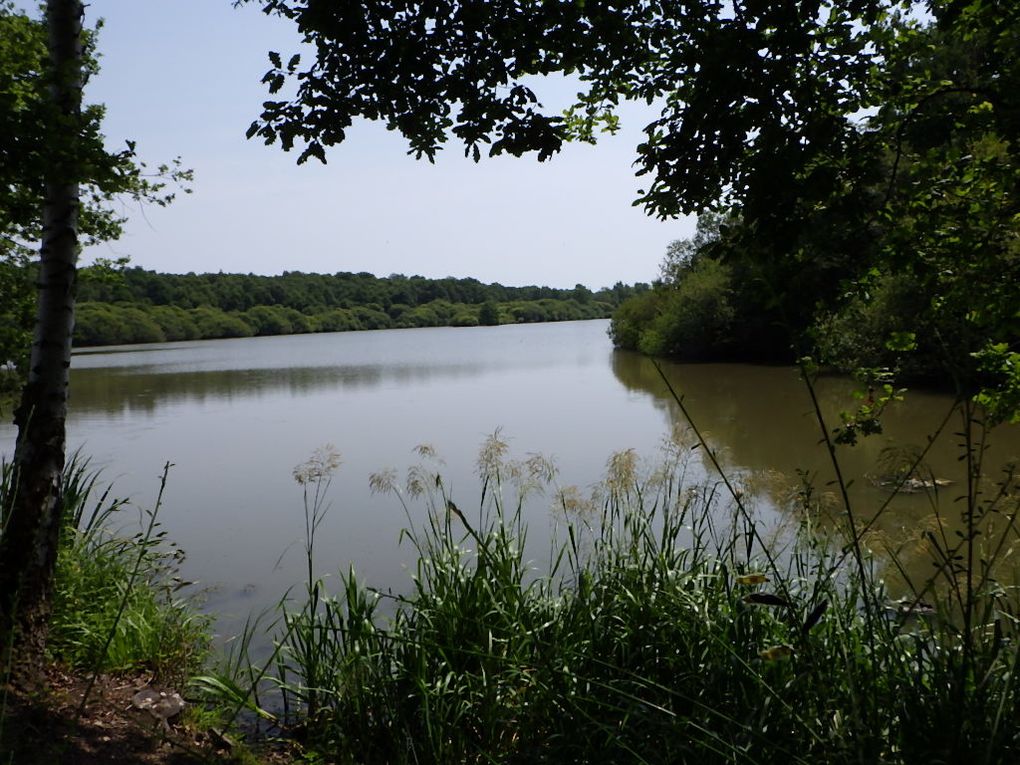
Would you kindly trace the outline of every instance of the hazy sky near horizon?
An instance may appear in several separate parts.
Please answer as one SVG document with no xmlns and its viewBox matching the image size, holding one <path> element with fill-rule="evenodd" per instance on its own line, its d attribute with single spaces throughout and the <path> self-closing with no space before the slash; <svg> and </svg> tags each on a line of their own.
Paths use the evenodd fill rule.
<svg viewBox="0 0 1020 765">
<path fill-rule="evenodd" d="M 267 51 L 296 52 L 300 41 L 291 23 L 263 15 L 255 4 L 235 9 L 230 0 L 94 0 L 87 6 L 87 24 L 104 19 L 99 44 L 102 72 L 87 85 L 85 100 L 107 105 L 104 131 L 112 148 L 135 139 L 141 158 L 154 165 L 177 156 L 196 173 L 192 192 L 165 209 L 126 207 L 130 219 L 122 240 L 88 249 L 84 258 L 128 256 L 134 265 L 168 272 L 209 271 L 277 273 L 287 270 L 470 277 L 512 285 L 533 284 L 568 287 L 580 282 L 592 288 L 654 279 L 668 243 L 693 232 L 692 220 L 658 221 L 631 204 L 643 184 L 632 167 L 643 126 L 656 115 L 652 109 L 637 105 L 622 111 L 623 131 L 593 146 L 572 145 L 548 162 L 506 156 L 473 163 L 451 142 L 433 165 L 408 156 L 403 138 L 374 123 L 355 124 L 346 142 L 329 152 L 326 167 L 313 160 L 297 167 L 297 155 L 243 136 L 268 94 L 259 80 L 268 68 Z M 566 105 L 574 89 L 565 81 L 537 86 L 538 97 Z"/>
</svg>

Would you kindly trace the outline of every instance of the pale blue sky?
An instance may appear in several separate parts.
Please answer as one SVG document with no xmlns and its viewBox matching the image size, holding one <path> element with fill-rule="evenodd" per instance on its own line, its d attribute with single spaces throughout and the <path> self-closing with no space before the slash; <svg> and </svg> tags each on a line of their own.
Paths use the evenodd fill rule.
<svg viewBox="0 0 1020 765">
<path fill-rule="evenodd" d="M 325 168 L 314 161 L 297 168 L 296 156 L 243 137 L 267 95 L 259 80 L 268 67 L 266 51 L 294 52 L 298 41 L 290 24 L 263 15 L 254 5 L 235 10 L 229 0 L 93 0 L 88 7 L 88 23 L 106 19 L 100 38 L 102 73 L 87 86 L 86 99 L 108 106 L 105 130 L 112 146 L 127 138 L 136 140 L 142 157 L 154 164 L 178 155 L 195 171 L 194 192 L 167 209 L 133 210 L 123 240 L 91 249 L 85 257 L 129 255 L 135 265 L 171 272 L 214 271 L 276 273 L 286 270 L 422 274 L 429 277 L 466 276 L 513 285 L 533 283 L 568 287 L 580 282 L 592 287 L 653 279 L 668 242 L 691 233 L 691 221 L 657 221 L 630 205 L 642 184 L 631 168 L 642 127 L 655 113 L 639 106 L 623 112 L 624 132 L 593 147 L 577 144 L 542 165 L 532 158 L 501 158 L 474 164 L 452 143 L 434 166 L 408 156 L 402 139 L 375 124 L 356 125 L 347 142 L 331 151 Z M 539 96 L 565 100 L 573 92 L 566 83 L 552 83 Z"/>
</svg>

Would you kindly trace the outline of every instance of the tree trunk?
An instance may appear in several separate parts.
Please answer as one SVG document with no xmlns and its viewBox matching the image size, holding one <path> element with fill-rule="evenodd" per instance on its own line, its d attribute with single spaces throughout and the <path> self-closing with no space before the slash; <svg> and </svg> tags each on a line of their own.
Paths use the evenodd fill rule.
<svg viewBox="0 0 1020 765">
<path fill-rule="evenodd" d="M 14 459 L 14 491 L 0 546 L 0 646 L 16 649 L 16 661 L 33 663 L 41 657 L 46 638 L 53 578 L 63 511 L 61 478 L 65 460 L 65 434 L 72 332 L 74 324 L 74 288 L 78 250 L 79 171 L 76 151 L 80 126 L 82 79 L 82 0 L 48 0 L 46 9 L 53 79 L 50 90 L 53 118 L 49 130 L 54 149 L 48 175 L 44 207 L 38 291 L 38 304 L 28 379 L 15 417 L 18 433 Z"/>
</svg>

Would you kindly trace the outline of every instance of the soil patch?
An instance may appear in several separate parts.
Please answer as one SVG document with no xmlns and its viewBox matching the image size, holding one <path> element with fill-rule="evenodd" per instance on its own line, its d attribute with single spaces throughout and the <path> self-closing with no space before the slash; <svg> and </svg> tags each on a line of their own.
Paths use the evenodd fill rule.
<svg viewBox="0 0 1020 765">
<path fill-rule="evenodd" d="M 51 667 L 37 688 L 0 687 L 0 705 L 7 704 L 0 717 L 0 762 L 13 765 L 117 765 L 121 763 L 135 763 L 139 765 L 188 765 L 213 762 L 230 762 L 234 759 L 227 745 L 213 733 L 192 731 L 173 718 L 165 725 L 148 712 L 132 706 L 132 697 L 147 686 L 166 693 L 175 690 L 151 685 L 145 676 L 102 675 L 97 679 L 83 713 L 78 718 L 78 709 L 89 679 Z"/>
</svg>

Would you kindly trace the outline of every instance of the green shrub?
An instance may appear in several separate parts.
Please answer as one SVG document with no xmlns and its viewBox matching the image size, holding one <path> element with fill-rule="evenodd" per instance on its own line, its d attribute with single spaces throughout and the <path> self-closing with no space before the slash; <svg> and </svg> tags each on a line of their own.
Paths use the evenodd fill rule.
<svg viewBox="0 0 1020 765">
<path fill-rule="evenodd" d="M 478 323 L 485 326 L 494 326 L 501 323 L 498 305 L 493 301 L 488 301 L 479 306 L 478 317 Z"/>
<path fill-rule="evenodd" d="M 959 374 L 965 370 L 971 376 L 976 365 L 970 353 L 977 350 L 977 338 L 961 336 L 962 321 L 935 326 L 930 320 L 929 297 L 918 292 L 915 282 L 908 276 L 883 276 L 871 285 L 867 296 L 855 296 L 837 310 L 821 316 L 812 330 L 819 357 L 824 362 L 848 373 L 860 368 L 897 368 L 902 381 L 925 380 L 940 376 L 945 377 L 948 369 Z M 908 338 L 913 347 L 906 353 L 896 338 Z"/>
<path fill-rule="evenodd" d="M 200 339 L 211 339 L 254 336 L 255 332 L 254 328 L 242 319 L 240 315 L 227 314 L 220 310 L 206 306 L 200 306 L 187 311 L 194 322 Z"/>
<path fill-rule="evenodd" d="M 165 342 L 167 338 L 161 326 L 148 310 L 139 306 L 125 305 L 117 305 L 115 310 L 119 311 L 126 335 L 120 342 L 135 343 L 142 343 Z"/>
<path fill-rule="evenodd" d="M 549 321 L 549 316 L 546 308 L 538 301 L 525 301 L 511 304 L 509 311 L 513 321 L 517 323 L 535 323 Z"/>
<path fill-rule="evenodd" d="M 185 309 L 175 306 L 152 306 L 147 308 L 148 313 L 159 325 L 163 331 L 167 341 L 177 341 L 192 340 L 198 338 L 199 334 L 197 327 L 191 317 Z"/>
<path fill-rule="evenodd" d="M 705 257 L 696 260 L 683 269 L 674 283 L 657 285 L 654 289 L 628 299 L 614 313 L 610 331 L 614 344 L 621 348 L 639 350 L 644 354 L 670 356 L 685 360 L 701 360 L 726 357 L 736 342 L 738 315 L 733 303 L 733 291 L 729 269 L 718 261 Z"/>
<path fill-rule="evenodd" d="M 357 306 L 351 310 L 362 329 L 384 329 L 392 327 L 392 322 L 389 316 L 384 312 L 377 308 L 370 308 L 366 306 Z"/>
<path fill-rule="evenodd" d="M 687 360 L 697 360 L 723 357 L 732 343 L 735 315 L 731 300 L 730 276 L 727 267 L 714 260 L 702 258 L 693 265 L 675 287 L 661 287 L 666 292 L 658 313 L 649 328 L 656 336 L 655 340 L 642 338 L 638 345 L 644 352 L 656 355 L 668 355 Z"/>
<path fill-rule="evenodd" d="M 281 308 L 272 306 L 258 305 L 247 310 L 243 315 L 244 321 L 254 329 L 256 335 L 284 335 L 293 333 L 293 327 L 291 321 Z"/>
<path fill-rule="evenodd" d="M 123 314 L 112 304 L 96 303 L 81 303 L 76 306 L 74 340 L 76 345 L 83 346 L 108 345 L 118 344 L 126 342 L 129 332 L 124 320 Z"/>
<path fill-rule="evenodd" d="M 477 315 L 469 309 L 464 309 L 453 316 L 450 322 L 450 325 L 456 327 L 471 327 L 480 325 Z"/>
<path fill-rule="evenodd" d="M 315 332 L 330 332 L 353 331 L 362 329 L 360 322 L 351 310 L 342 308 L 337 308 L 316 315 L 310 319 Z"/>
<path fill-rule="evenodd" d="M 163 342 L 168 339 L 161 325 L 147 307 L 132 305 L 93 303 L 82 303 L 77 306 L 76 311 L 75 338 L 76 344 L 84 346 Z"/>
<path fill-rule="evenodd" d="M 614 312 L 610 325 L 609 334 L 615 346 L 627 350 L 638 350 L 642 333 L 659 314 L 664 294 L 660 287 L 655 288 L 626 299 Z"/>
<path fill-rule="evenodd" d="M 296 334 L 300 334 L 309 333 L 314 331 L 314 320 L 309 316 L 296 309 L 284 307 L 280 309 L 291 327 L 291 333 Z"/>
</svg>

